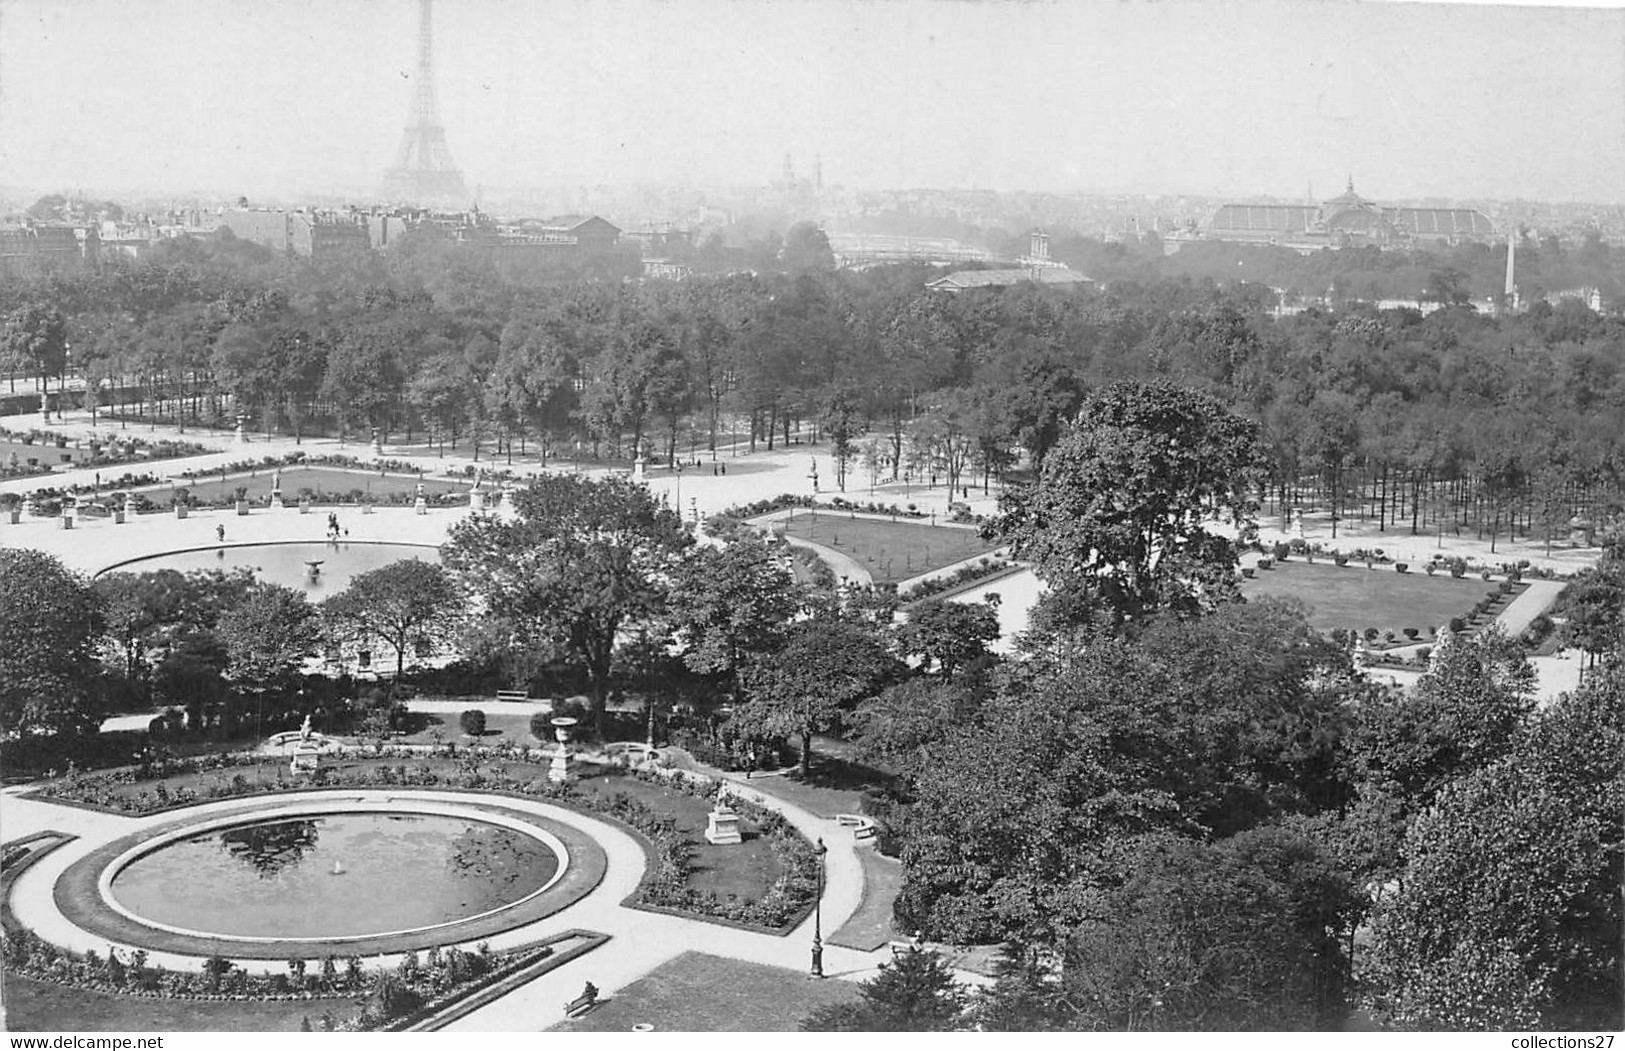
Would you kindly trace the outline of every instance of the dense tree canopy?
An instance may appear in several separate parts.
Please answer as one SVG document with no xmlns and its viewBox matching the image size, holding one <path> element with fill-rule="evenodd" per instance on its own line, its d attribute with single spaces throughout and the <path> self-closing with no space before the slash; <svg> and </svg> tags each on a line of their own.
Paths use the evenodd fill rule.
<svg viewBox="0 0 1625 1051">
<path fill-rule="evenodd" d="M 323 604 L 323 615 L 343 633 L 363 645 L 375 638 L 387 644 L 395 655 L 395 679 L 400 680 L 409 662 L 448 649 L 462 616 L 462 597 L 441 565 L 415 559 L 404 559 L 355 576 L 346 589 Z"/>
<path fill-rule="evenodd" d="M 27 549 L 0 548 L 0 661 L 0 730 L 9 735 L 31 732 L 79 732 L 96 727 L 99 718 L 91 691 L 96 648 L 104 625 L 102 602 L 88 583 L 51 556 Z"/>
<path fill-rule="evenodd" d="M 1618 1029 L 1622 1026 L 1620 982 L 1622 919 L 1619 874 L 1625 852 L 1620 814 L 1625 813 L 1625 675 L 1616 661 L 1584 687 L 1541 712 L 1508 754 L 1446 785 L 1407 831 L 1397 891 L 1376 910 L 1372 969 L 1378 1004 L 1387 1021 L 1406 1029 Z"/>
<path fill-rule="evenodd" d="M 657 504 L 648 489 L 621 476 L 594 480 L 574 475 L 543 475 L 515 496 L 517 515 L 511 521 L 494 515 L 475 516 L 456 525 L 442 551 L 446 565 L 480 604 L 480 616 L 501 627 L 514 646 L 549 649 L 570 656 L 586 670 L 592 684 L 595 713 L 600 721 L 621 633 L 641 623 L 656 621 L 664 610 L 669 579 L 677 559 L 693 542 L 675 513 Z"/>
<path fill-rule="evenodd" d="M 1120 615 L 1133 617 L 1163 609 L 1185 610 L 1235 598 L 1236 548 L 1231 540 L 1206 528 L 1214 518 L 1246 535 L 1252 526 L 1253 492 L 1263 462 L 1257 426 L 1229 411 L 1213 397 L 1162 383 L 1148 385 L 1121 383 L 1102 389 L 1085 402 L 1074 424 L 1046 459 L 1035 486 L 1007 497 L 997 530 L 1018 557 L 1028 560 L 1054 590 L 1099 594 Z"/>
</svg>

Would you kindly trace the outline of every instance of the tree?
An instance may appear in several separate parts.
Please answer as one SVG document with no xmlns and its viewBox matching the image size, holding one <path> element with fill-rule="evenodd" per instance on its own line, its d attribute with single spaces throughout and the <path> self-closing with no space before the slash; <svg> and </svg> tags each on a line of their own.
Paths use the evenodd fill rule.
<svg viewBox="0 0 1625 1051">
<path fill-rule="evenodd" d="M 829 394 L 820 417 L 820 423 L 829 442 L 836 471 L 836 480 L 839 490 L 845 493 L 848 465 L 857 451 L 852 440 L 861 432 L 858 397 L 855 392 L 841 386 Z"/>
<path fill-rule="evenodd" d="M 947 676 L 990 655 L 988 646 L 1000 637 L 998 617 L 990 606 L 937 599 L 929 599 L 909 609 L 906 621 L 896 629 L 898 651 L 906 657 L 919 657 L 922 671 Z"/>
<path fill-rule="evenodd" d="M 34 370 L 42 383 L 48 377 L 61 375 L 67 363 L 67 326 L 65 317 L 57 307 L 36 302 L 27 304 L 7 318 L 0 344 L 0 351 L 8 359 Z"/>
<path fill-rule="evenodd" d="M 231 680 L 249 689 L 261 690 L 285 688 L 316 649 L 318 638 L 316 611 L 301 592 L 275 584 L 261 583 L 248 593 L 242 604 L 221 617 L 217 632 L 228 654 L 227 673 Z"/>
<path fill-rule="evenodd" d="M 1107 888 L 1089 897 L 1085 918 L 1069 932 L 1064 957 L 1062 993 L 1079 1015 L 1074 1024 L 1086 1029 L 1243 1030 L 1337 1029 L 1344 1015 L 1349 962 L 1340 947 L 1357 914 L 1358 898 L 1346 875 L 1308 838 L 1278 827 L 1266 827 L 1208 844 L 1160 833 L 1127 841 L 1116 859 L 1121 867 Z"/>
<path fill-rule="evenodd" d="M 1408 830 L 1398 886 L 1374 914 L 1371 973 L 1378 1016 L 1396 1028 L 1510 1030 L 1517 1029 L 1618 1030 L 1625 1022 L 1621 1012 L 1619 950 L 1624 933 L 1618 877 L 1625 854 L 1620 816 L 1625 810 L 1625 666 L 1615 660 L 1576 693 L 1565 695 L 1538 716 L 1511 753 L 1448 784 Z"/>
<path fill-rule="evenodd" d="M 1071 429 L 1046 458 L 1036 485 L 1004 498 L 995 531 L 1011 542 L 1015 556 L 1032 561 L 1040 575 L 1055 589 L 1098 591 L 1119 614 L 1133 618 L 1162 608 L 1196 609 L 1235 595 L 1236 544 L 1203 528 L 1214 517 L 1235 523 L 1245 537 L 1254 524 L 1252 496 L 1262 465 L 1257 425 L 1230 412 L 1214 397 L 1159 382 L 1150 384 L 1117 383 L 1098 392 L 1085 403 Z"/>
<path fill-rule="evenodd" d="M 928 768 L 940 740 L 972 718 L 987 692 L 962 677 L 950 679 L 927 676 L 911 678 L 886 688 L 874 699 L 861 703 L 846 721 L 847 733 L 862 758 L 915 777 Z"/>
<path fill-rule="evenodd" d="M 1594 662 L 1601 655 L 1617 651 L 1625 644 L 1625 554 L 1614 548 L 1597 565 L 1581 572 L 1569 586 L 1562 605 L 1568 617 L 1562 631 L 1563 642 L 1578 648 Z"/>
<path fill-rule="evenodd" d="M 99 721 L 91 690 L 96 646 L 104 626 L 101 600 L 87 582 L 49 555 L 28 549 L 0 548 L 0 645 L 0 730 L 9 736 L 41 731 L 51 733 L 79 733 L 94 729 Z"/>
<path fill-rule="evenodd" d="M 996 692 L 931 750 L 931 761 L 913 769 L 915 801 L 906 815 L 903 853 L 905 882 L 896 909 L 903 924 L 954 941 L 1008 940 L 1053 947 L 1080 918 L 1084 897 L 1122 839 L 1155 830 L 1202 836 L 1228 836 L 1297 814 L 1313 814 L 1341 803 L 1337 750 L 1353 681 L 1346 655 L 1318 635 L 1291 606 L 1246 602 L 1191 620 L 1163 613 L 1130 640 L 1099 633 L 1062 657 L 1040 654 L 1001 668 Z"/>
<path fill-rule="evenodd" d="M 810 777 L 812 736 L 836 727 L 843 712 L 878 688 L 891 669 L 891 661 L 871 630 L 854 623 L 822 617 L 800 622 L 790 629 L 785 646 L 777 654 L 751 662 L 742 681 L 750 701 L 736 711 L 734 718 L 743 729 L 761 734 L 799 737 L 801 745 L 801 772 L 804 779 Z"/>
<path fill-rule="evenodd" d="M 1414 816 L 1429 807 L 1446 784 L 1507 756 L 1535 705 L 1535 675 L 1517 642 L 1492 627 L 1473 636 L 1453 632 L 1434 646 L 1431 667 L 1408 692 L 1373 695 L 1358 707 L 1347 745 L 1348 760 L 1358 797 L 1349 815 L 1349 832 L 1363 842 L 1371 879 L 1393 876 L 1406 830 Z"/>
<path fill-rule="evenodd" d="M 829 1005 L 818 1009 L 800 1024 L 802 1031 L 902 1032 L 942 1032 L 957 1029 L 966 1001 L 966 995 L 938 954 L 920 949 L 911 949 L 881 964 L 876 976 L 858 985 L 862 999 L 857 1003 Z"/>
<path fill-rule="evenodd" d="M 618 642 L 630 627 L 653 622 L 663 611 L 668 580 L 679 555 L 693 543 L 677 514 L 658 505 L 647 488 L 620 476 L 594 480 L 578 476 L 544 475 L 515 496 L 516 516 L 511 521 L 484 514 L 456 524 L 443 551 L 444 563 L 464 588 L 478 598 L 483 615 L 503 625 L 517 645 L 550 648 L 576 659 L 588 673 L 599 732 Z"/>
<path fill-rule="evenodd" d="M 395 681 L 403 676 L 408 660 L 429 655 L 445 647 L 461 618 L 463 600 L 446 571 L 439 564 L 415 559 L 404 559 L 354 577 L 346 589 L 323 604 L 323 613 L 338 630 L 361 645 L 378 638 L 391 647 L 396 656 Z"/>
<path fill-rule="evenodd" d="M 725 676 L 736 691 L 738 672 L 750 659 L 777 651 L 783 644 L 786 633 L 802 606 L 801 590 L 775 550 L 760 538 L 745 537 L 720 546 L 696 546 L 673 568 L 668 620 L 686 667 L 697 673 Z"/>
<path fill-rule="evenodd" d="M 786 231 L 782 252 L 783 266 L 793 277 L 809 273 L 832 271 L 836 265 L 828 236 L 815 222 L 803 221 L 794 224 Z"/>
<path fill-rule="evenodd" d="M 97 576 L 92 585 L 104 604 L 106 629 L 103 644 L 104 660 L 111 659 L 130 681 L 140 684 L 183 641 L 212 635 L 222 614 L 239 605 L 256 584 L 251 569 L 239 568 L 228 572 L 216 569 L 187 571 L 161 570 L 138 573 L 115 572 Z"/>
</svg>

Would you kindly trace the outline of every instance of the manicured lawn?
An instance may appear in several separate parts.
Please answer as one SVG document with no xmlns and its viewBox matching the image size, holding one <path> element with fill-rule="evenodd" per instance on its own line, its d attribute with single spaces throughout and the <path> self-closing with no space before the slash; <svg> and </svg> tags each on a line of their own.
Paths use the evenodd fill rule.
<svg viewBox="0 0 1625 1051">
<path fill-rule="evenodd" d="M 991 552 L 996 547 L 981 539 L 975 529 L 932 525 L 913 520 L 892 521 L 846 516 L 838 513 L 798 511 L 793 517 L 774 524 L 775 530 L 782 524 L 787 534 L 831 548 L 855 559 L 870 572 L 876 582 L 889 583 L 904 580 L 970 558 Z"/>
<path fill-rule="evenodd" d="M 357 1010 L 350 998 L 327 998 L 298 1001 L 254 1002 L 222 1002 L 132 997 L 82 990 L 8 973 L 4 973 L 5 1029 L 24 1032 L 55 1031 L 298 1032 L 303 1019 L 309 1017 L 313 1029 L 320 1030 L 322 1013 L 329 1012 L 337 1019 L 353 1017 Z"/>
<path fill-rule="evenodd" d="M 1430 577 L 1415 566 L 1410 573 L 1400 574 L 1390 565 L 1367 570 L 1363 565 L 1338 566 L 1323 562 L 1309 563 L 1294 559 L 1257 572 L 1255 579 L 1243 580 L 1242 591 L 1249 597 L 1268 595 L 1297 598 L 1310 608 L 1310 623 L 1325 632 L 1339 627 L 1361 631 L 1371 626 L 1382 631 L 1416 627 L 1426 638 L 1428 630 L 1446 626 L 1452 617 L 1468 615 L 1476 602 L 1499 585 L 1474 577 L 1453 578 L 1444 570 Z"/>
<path fill-rule="evenodd" d="M 711 804 L 673 789 L 627 777 L 607 776 L 584 779 L 578 783 L 583 791 L 610 795 L 620 791 L 639 799 L 657 811 L 670 816 L 692 845 L 690 860 L 690 887 L 714 893 L 723 901 L 734 895 L 741 899 L 759 899 L 782 874 L 782 868 L 766 840 L 757 835 L 756 825 L 742 815 L 739 823 L 744 842 L 737 845 L 712 845 L 704 839 Z"/>
<path fill-rule="evenodd" d="M 486 716 L 486 734 L 479 738 L 468 737 L 461 729 L 459 713 L 413 713 L 414 720 L 423 720 L 423 727 L 406 736 L 393 739 L 392 744 L 413 744 L 455 743 L 460 746 L 477 743 L 496 747 L 504 738 L 516 746 L 535 748 L 544 745 L 531 735 L 529 727 L 531 713 L 504 712 L 495 700 L 485 703 L 469 703 L 468 708 L 482 710 Z M 545 744 L 549 750 L 557 746 L 551 734 Z M 439 741 L 434 737 L 437 732 L 440 736 Z"/>
<path fill-rule="evenodd" d="M 658 1032 L 797 1032 L 800 1022 L 820 1006 L 857 1001 L 860 995 L 857 983 L 832 979 L 814 980 L 802 972 L 690 952 L 672 959 L 605 1000 L 586 1015 L 554 1025 L 554 1031 L 599 1032 L 628 1032 L 634 1026 L 647 1023 Z"/>
<path fill-rule="evenodd" d="M 900 936 L 894 925 L 893 906 L 903 883 L 902 865 L 899 860 L 881 855 L 871 842 L 868 846 L 860 845 L 856 852 L 863 870 L 864 882 L 863 896 L 858 910 L 829 940 L 831 944 L 872 952 Z"/>
<path fill-rule="evenodd" d="M 284 501 L 292 505 L 307 489 L 315 501 L 359 492 L 379 500 L 407 498 L 414 494 L 419 480 L 417 476 L 346 470 L 329 467 L 296 467 L 283 468 L 281 475 L 281 489 Z M 178 484 L 188 489 L 194 498 L 207 502 L 233 498 L 238 487 L 246 487 L 248 499 L 263 504 L 269 497 L 275 473 L 274 469 L 266 467 L 251 475 L 230 475 L 222 482 L 219 476 L 200 476 L 188 484 L 183 480 Z M 439 494 L 468 492 L 468 484 L 447 480 L 423 479 L 424 491 L 432 501 Z M 161 506 L 169 506 L 172 491 L 168 486 L 141 492 L 144 496 Z M 487 487 L 488 496 L 496 494 Z"/>
</svg>

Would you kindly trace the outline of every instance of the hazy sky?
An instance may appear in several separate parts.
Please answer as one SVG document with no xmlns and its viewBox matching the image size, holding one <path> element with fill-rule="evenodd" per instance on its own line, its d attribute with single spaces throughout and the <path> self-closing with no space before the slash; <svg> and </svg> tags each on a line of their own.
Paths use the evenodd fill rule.
<svg viewBox="0 0 1625 1051">
<path fill-rule="evenodd" d="M 821 153 L 827 183 L 861 186 L 1219 193 L 1330 196 L 1350 172 L 1367 197 L 1469 196 L 1625 200 L 1625 10 L 1264 0 L 1030 0 L 436 0 L 435 37 L 438 97 L 451 148 L 470 185 L 497 188 L 605 183 L 761 184 L 775 178 L 788 151 L 804 173 Z M 265 195 L 375 187 L 392 159 L 409 109 L 418 19 L 416 0 L 0 0 L 0 185 L 46 189 L 214 191 Z"/>
</svg>

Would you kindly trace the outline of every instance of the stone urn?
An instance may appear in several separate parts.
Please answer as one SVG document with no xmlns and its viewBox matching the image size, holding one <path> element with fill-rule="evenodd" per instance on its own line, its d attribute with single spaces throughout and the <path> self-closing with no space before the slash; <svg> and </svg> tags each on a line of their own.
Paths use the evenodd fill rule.
<svg viewBox="0 0 1625 1051">
<path fill-rule="evenodd" d="M 552 718 L 551 723 L 554 728 L 558 747 L 551 762 L 548 776 L 550 781 L 560 783 L 570 780 L 568 746 L 573 729 L 579 722 L 576 718 L 564 716 Z"/>
</svg>

